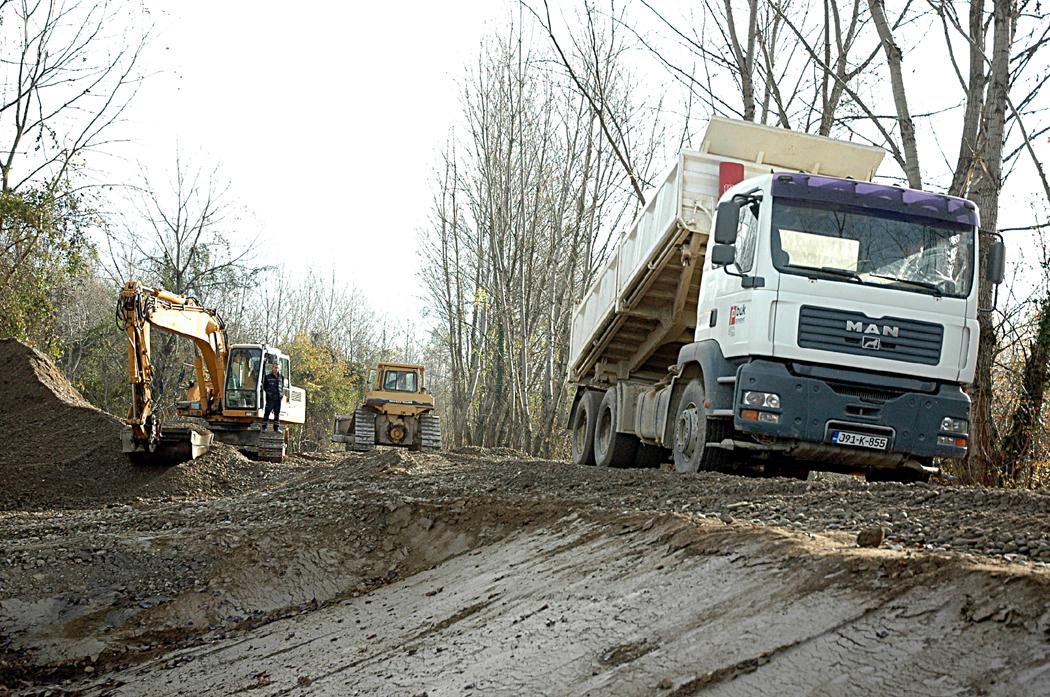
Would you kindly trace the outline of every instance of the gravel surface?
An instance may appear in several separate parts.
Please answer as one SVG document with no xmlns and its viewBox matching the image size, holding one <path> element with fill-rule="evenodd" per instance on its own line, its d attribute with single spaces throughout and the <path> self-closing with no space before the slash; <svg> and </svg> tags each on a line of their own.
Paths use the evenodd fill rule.
<svg viewBox="0 0 1050 697">
<path fill-rule="evenodd" d="M 882 527 L 886 536 L 877 552 L 901 555 L 919 575 L 975 563 L 1011 574 L 1043 575 L 1050 500 L 1041 493 L 991 491 L 923 485 L 871 484 L 850 478 L 810 481 L 741 478 L 715 474 L 683 476 L 663 471 L 606 470 L 532 459 L 512 451 L 427 454 L 390 450 L 369 454 L 318 455 L 294 459 L 281 476 L 263 488 L 212 498 L 159 497 L 84 510 L 0 512 L 0 534 L 6 541 L 0 561 L 0 684 L 60 684 L 88 670 L 104 672 L 130 666 L 185 646 L 221 641 L 278 620 L 370 593 L 517 531 L 560 529 L 572 515 L 612 530 L 668 518 L 738 535 L 742 545 L 774 526 L 794 540 L 812 539 L 826 555 L 856 547 L 856 533 Z M 901 570 L 890 564 L 878 574 L 895 579 Z M 664 540 L 657 549 L 677 549 L 688 544 Z M 823 570 L 820 578 L 839 575 Z"/>
<path fill-rule="evenodd" d="M 246 634 L 291 617 L 380 592 L 456 558 L 490 549 L 492 565 L 511 552 L 498 547 L 519 532 L 534 535 L 534 541 L 518 540 L 515 554 L 548 547 L 551 561 L 564 551 L 549 535 L 579 528 L 614 537 L 622 530 L 675 529 L 658 540 L 660 554 L 694 548 L 731 555 L 735 540 L 753 550 L 771 549 L 789 539 L 793 551 L 771 563 L 788 573 L 799 554 L 827 558 L 794 580 L 802 588 L 839 584 L 837 566 L 847 567 L 877 595 L 906 577 L 955 579 L 975 584 L 954 611 L 972 625 L 989 620 L 1045 634 L 1038 606 L 981 603 L 979 596 L 1020 578 L 1027 597 L 1043 597 L 1050 554 L 1050 496 L 1044 491 L 1008 491 L 925 484 L 868 483 L 848 476 L 818 475 L 807 481 L 778 478 L 753 479 L 712 473 L 683 476 L 667 470 L 622 470 L 581 467 L 531 458 L 514 450 L 466 448 L 432 455 L 396 450 L 294 456 L 281 465 L 253 462 L 227 447 L 175 468 L 133 468 L 119 452 L 119 421 L 87 404 L 43 356 L 15 342 L 2 341 L 0 387 L 13 398 L 0 411 L 0 425 L 11 437 L 0 458 L 5 481 L 0 498 L 0 684 L 29 694 L 64 685 L 74 690 L 85 675 L 103 675 L 154 660 L 178 663 L 177 651 Z M 644 559 L 646 540 L 637 538 L 628 557 L 641 568 L 659 568 L 660 562 Z M 598 558 L 565 559 L 586 578 Z M 990 576 L 967 580 L 968 568 Z M 690 566 L 676 569 L 687 580 Z"/>
</svg>

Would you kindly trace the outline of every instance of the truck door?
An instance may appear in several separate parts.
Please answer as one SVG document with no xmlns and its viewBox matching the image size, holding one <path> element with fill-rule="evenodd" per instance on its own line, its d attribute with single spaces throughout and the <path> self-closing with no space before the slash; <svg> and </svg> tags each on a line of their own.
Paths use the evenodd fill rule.
<svg viewBox="0 0 1050 697">
<path fill-rule="evenodd" d="M 744 287 L 742 276 L 755 276 L 758 263 L 758 251 L 763 210 L 760 201 L 748 201 L 741 206 L 735 246 L 737 259 L 727 270 L 707 268 L 700 299 L 696 339 L 715 338 L 726 357 L 755 353 L 754 340 L 759 337 L 765 337 L 765 332 L 756 335 L 758 326 L 765 326 L 762 322 L 768 322 L 768 307 L 755 307 L 755 289 Z"/>
</svg>

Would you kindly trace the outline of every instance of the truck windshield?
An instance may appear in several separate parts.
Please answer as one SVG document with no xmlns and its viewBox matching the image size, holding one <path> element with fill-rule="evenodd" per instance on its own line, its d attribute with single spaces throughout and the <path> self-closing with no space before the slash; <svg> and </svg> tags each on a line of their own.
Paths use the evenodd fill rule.
<svg viewBox="0 0 1050 697">
<path fill-rule="evenodd" d="M 258 348 L 236 348 L 231 351 L 228 366 L 225 385 L 226 397 L 225 407 L 237 409 L 256 409 L 260 376 L 260 367 L 262 360 L 262 350 Z"/>
<path fill-rule="evenodd" d="M 772 222 L 772 246 L 774 266 L 781 272 L 844 282 L 883 286 L 908 291 L 955 297 L 968 297 L 972 285 L 974 231 L 973 226 L 928 218 L 907 216 L 886 211 L 835 206 L 831 204 L 803 202 L 793 199 L 774 200 Z"/>
</svg>

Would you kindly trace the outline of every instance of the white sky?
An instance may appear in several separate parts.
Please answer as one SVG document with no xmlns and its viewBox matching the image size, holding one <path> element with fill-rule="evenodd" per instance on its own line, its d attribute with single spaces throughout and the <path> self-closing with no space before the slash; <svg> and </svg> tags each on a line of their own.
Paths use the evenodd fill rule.
<svg viewBox="0 0 1050 697">
<path fill-rule="evenodd" d="M 296 3 L 198 0 L 181 0 L 150 12 L 158 33 L 149 50 L 148 65 L 154 74 L 146 80 L 129 113 L 129 124 L 136 134 L 132 156 L 148 167 L 169 168 L 177 143 L 184 154 L 207 168 L 217 163 L 232 184 L 231 195 L 251 216 L 242 227 L 249 236 L 257 229 L 262 245 L 261 261 L 286 264 L 288 270 L 336 270 L 338 278 L 361 289 L 376 308 L 404 321 L 416 316 L 413 299 L 423 292 L 415 271 L 417 231 L 425 224 L 431 199 L 428 179 L 459 108 L 458 80 L 492 18 L 502 19 L 505 5 L 492 1 L 365 3 L 302 1 Z"/>
<path fill-rule="evenodd" d="M 500 28 L 513 11 L 513 3 L 497 0 L 413 1 L 396 3 L 272 2 L 180 0 L 176 4 L 153 0 L 150 13 L 157 30 L 146 62 L 151 72 L 127 117 L 135 141 L 127 156 L 161 172 L 171 164 L 177 142 L 185 155 L 208 168 L 216 163 L 232 185 L 231 195 L 250 214 L 242 227 L 247 238 L 258 234 L 262 243 L 261 262 L 283 263 L 291 273 L 311 267 L 324 273 L 335 269 L 338 279 L 361 290 L 374 308 L 400 322 L 418 320 L 422 288 L 416 269 L 416 234 L 426 224 L 432 197 L 430 177 L 450 129 L 460 119 L 460 81 L 487 30 Z M 1029 194 L 1015 194 L 1005 200 L 1001 226 L 1033 223 Z M 916 66 L 945 76 L 946 64 L 911 53 L 905 59 L 915 81 L 928 81 L 914 73 Z M 1045 136 L 1035 145 L 1044 162 L 1050 158 Z M 654 85 L 668 80 L 665 73 L 654 68 Z M 133 179 L 138 165 L 128 160 L 128 179 Z M 1015 243 L 1010 259 L 1020 256 Z"/>
</svg>

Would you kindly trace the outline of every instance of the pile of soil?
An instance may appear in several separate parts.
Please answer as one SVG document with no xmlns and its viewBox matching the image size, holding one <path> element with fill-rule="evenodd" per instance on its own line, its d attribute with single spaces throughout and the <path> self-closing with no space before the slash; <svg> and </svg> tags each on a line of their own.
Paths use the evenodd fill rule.
<svg viewBox="0 0 1050 697">
<path fill-rule="evenodd" d="M 0 395 L 0 430 L 4 435 L 4 447 L 0 453 L 0 476 L 5 485 L 0 489 L 0 510 L 33 510 L 90 507 L 142 497 L 213 497 L 251 488 L 268 478 L 278 466 L 251 462 L 232 447 L 219 444 L 203 457 L 175 468 L 132 465 L 120 450 L 121 420 L 89 404 L 44 354 L 13 339 L 0 339 Z"/>
</svg>

